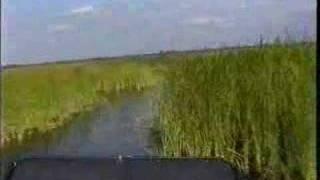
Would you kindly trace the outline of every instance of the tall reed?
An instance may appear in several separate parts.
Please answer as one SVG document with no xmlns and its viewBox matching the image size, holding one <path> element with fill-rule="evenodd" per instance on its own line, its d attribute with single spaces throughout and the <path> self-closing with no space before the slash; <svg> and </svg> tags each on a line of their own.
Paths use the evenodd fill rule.
<svg viewBox="0 0 320 180">
<path fill-rule="evenodd" d="M 264 48 L 251 48 L 239 51 L 218 53 L 207 56 L 187 57 L 183 60 L 177 60 L 170 68 L 166 75 L 159 105 L 159 117 L 154 128 L 158 131 L 160 152 L 166 156 L 172 157 L 183 156 L 206 157 L 220 157 L 230 162 L 245 172 L 259 179 L 315 179 L 315 54 L 315 44 L 301 44 L 277 44 Z"/>
</svg>

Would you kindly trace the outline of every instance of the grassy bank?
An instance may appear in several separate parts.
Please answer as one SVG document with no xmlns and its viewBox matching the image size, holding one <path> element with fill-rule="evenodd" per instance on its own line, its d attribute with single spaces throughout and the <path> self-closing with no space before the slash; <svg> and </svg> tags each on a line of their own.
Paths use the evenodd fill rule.
<svg viewBox="0 0 320 180">
<path fill-rule="evenodd" d="M 277 44 L 263 49 L 255 48 L 233 52 L 228 52 L 206 56 L 190 57 L 175 62 L 166 74 L 165 80 L 160 100 L 160 111 L 158 121 L 154 124 L 159 136 L 159 149 L 164 156 L 173 156 L 220 157 L 232 163 L 244 171 L 260 179 L 315 179 L 315 54 L 315 44 L 307 45 L 300 44 L 284 45 Z"/>
<path fill-rule="evenodd" d="M 68 120 L 73 119 L 69 116 L 76 112 L 79 112 L 92 107 L 98 103 L 112 98 L 112 94 L 129 90 L 141 91 L 146 88 L 156 85 L 159 78 L 155 65 L 146 62 L 128 61 L 121 61 L 119 62 L 105 62 L 89 63 L 67 64 L 54 64 L 7 69 L 2 72 L 3 94 L 3 117 L 2 122 L 3 128 L 2 137 L 7 143 L 12 139 L 18 139 L 20 142 L 32 129 L 41 132 L 46 132 L 63 124 Z"/>
<path fill-rule="evenodd" d="M 162 82 L 159 104 L 159 116 L 154 126 L 157 137 L 160 152 L 166 156 L 172 156 L 217 157 L 225 159 L 245 172 L 255 176 L 259 179 L 315 179 L 315 44 L 298 44 L 284 45 L 277 44 L 263 48 L 251 48 L 219 53 L 166 55 L 161 56 L 158 61 L 149 62 L 140 59 L 127 61 L 64 64 L 55 64 L 7 69 L 2 72 L 3 100 L 2 138 L 8 142 L 12 139 L 22 140 L 33 129 L 42 132 L 47 132 L 62 125 L 72 119 L 72 114 L 84 111 L 104 101 L 111 101 L 115 93 L 120 93 L 124 91 L 142 91 L 147 88 L 156 86 Z"/>
</svg>

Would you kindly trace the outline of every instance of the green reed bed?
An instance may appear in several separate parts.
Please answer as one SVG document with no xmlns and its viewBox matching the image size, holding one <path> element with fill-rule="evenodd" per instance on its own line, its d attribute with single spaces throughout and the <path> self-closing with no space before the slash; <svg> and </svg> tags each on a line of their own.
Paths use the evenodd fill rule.
<svg viewBox="0 0 320 180">
<path fill-rule="evenodd" d="M 133 61 L 126 61 L 124 62 L 110 62 L 90 63 L 68 64 L 55 64 L 7 69 L 2 72 L 3 98 L 2 104 L 3 108 L 2 126 L 3 124 L 2 140 L 9 142 L 13 139 L 21 141 L 27 134 L 31 130 L 36 130 L 41 132 L 45 132 L 62 125 L 68 120 L 72 119 L 72 114 L 81 112 L 91 108 L 95 105 L 112 97 L 114 93 L 133 90 L 136 91 L 141 91 L 149 87 L 156 85 L 159 77 L 155 71 L 155 66 L 147 63 L 141 63 Z"/>
<path fill-rule="evenodd" d="M 287 45 L 276 44 L 265 48 L 254 48 L 233 52 L 227 52 L 204 56 L 191 57 L 175 61 L 166 74 L 159 105 L 159 117 L 154 128 L 157 132 L 159 137 L 158 142 L 160 152 L 166 156 L 172 157 L 181 156 L 216 157 L 225 159 L 243 171 L 252 175 L 259 179 L 315 179 L 315 56 L 315 44 L 298 44 Z"/>
</svg>

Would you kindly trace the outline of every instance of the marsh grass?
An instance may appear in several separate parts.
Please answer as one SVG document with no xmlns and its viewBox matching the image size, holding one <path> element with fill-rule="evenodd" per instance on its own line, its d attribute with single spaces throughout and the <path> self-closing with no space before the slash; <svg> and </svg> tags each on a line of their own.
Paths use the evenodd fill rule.
<svg viewBox="0 0 320 180">
<path fill-rule="evenodd" d="M 189 156 L 198 157 L 218 157 L 227 160 L 245 172 L 258 179 L 315 179 L 315 56 L 315 43 L 299 43 L 285 44 L 278 43 L 264 48 L 250 48 L 239 51 L 218 53 L 206 56 L 186 57 L 182 60 L 176 60 L 166 73 L 159 104 L 159 115 L 153 131 L 157 138 L 160 154 L 171 157 Z"/>
<path fill-rule="evenodd" d="M 113 98 L 125 91 L 143 91 L 147 89 L 156 87 L 157 91 L 154 96 L 156 116 L 152 130 L 152 137 L 160 154 L 170 157 L 190 156 L 195 157 L 217 157 L 225 159 L 244 172 L 250 174 L 258 179 L 315 179 L 315 43 L 297 43 L 283 44 L 277 43 L 260 48 L 250 48 L 232 51 L 225 51 L 203 54 L 193 54 L 168 55 L 161 57 L 160 61 L 146 62 L 142 60 L 136 61 L 128 61 L 69 64 L 60 64 L 8 69 L 2 72 L 3 98 L 3 117 L 2 122 L 4 126 L 1 138 L 7 142 L 14 140 L 19 142 L 33 132 L 45 133 L 69 122 L 74 114 L 89 110 L 94 106 L 105 101 L 113 101 Z"/>
<path fill-rule="evenodd" d="M 159 79 L 155 70 L 155 66 L 145 62 L 141 63 L 134 61 L 109 62 L 70 64 L 54 64 L 39 66 L 20 68 L 7 69 L 2 72 L 3 98 L 3 117 L 2 121 L 3 127 L 2 137 L 5 143 L 7 143 L 13 140 L 21 142 L 30 132 L 34 131 L 45 132 L 63 125 L 67 121 L 71 119 L 73 114 L 87 110 L 100 103 L 107 100 L 111 101 L 114 95 L 124 91 L 142 91 L 147 88 L 155 85 Z"/>
</svg>

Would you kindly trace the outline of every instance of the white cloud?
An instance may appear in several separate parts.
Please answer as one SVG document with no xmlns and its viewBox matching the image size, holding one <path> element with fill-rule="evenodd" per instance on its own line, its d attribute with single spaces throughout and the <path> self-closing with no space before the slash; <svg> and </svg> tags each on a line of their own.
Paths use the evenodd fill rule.
<svg viewBox="0 0 320 180">
<path fill-rule="evenodd" d="M 272 1 L 258 0 L 253 2 L 256 6 L 263 6 L 270 5 L 275 2 Z"/>
<path fill-rule="evenodd" d="M 51 32 L 55 33 L 64 32 L 68 31 L 73 29 L 73 26 L 69 24 L 59 24 L 57 25 L 49 25 L 48 27 L 48 31 Z"/>
<path fill-rule="evenodd" d="M 228 21 L 224 18 L 217 16 L 216 17 L 212 17 L 212 22 L 216 24 L 222 24 L 227 22 Z"/>
<path fill-rule="evenodd" d="M 206 25 L 211 23 L 212 21 L 213 20 L 209 17 L 195 17 L 193 18 L 192 18 L 188 20 L 187 21 L 188 24 L 195 25 Z"/>
<path fill-rule="evenodd" d="M 244 2 L 240 4 L 240 8 L 242 9 L 246 9 L 248 7 L 246 3 Z"/>
<path fill-rule="evenodd" d="M 217 16 L 203 16 L 201 17 L 195 17 L 190 19 L 186 21 L 187 24 L 194 25 L 207 25 L 211 24 L 216 26 L 225 28 L 232 27 L 234 24 L 231 20 L 223 17 Z"/>
<path fill-rule="evenodd" d="M 87 6 L 79 7 L 71 10 L 70 14 L 74 15 L 78 15 L 87 14 L 93 12 L 94 8 L 92 7 L 94 6 L 88 5 Z"/>
<path fill-rule="evenodd" d="M 181 2 L 179 5 L 180 8 L 184 9 L 188 9 L 192 8 L 192 4 L 184 2 Z"/>
<path fill-rule="evenodd" d="M 248 4 L 247 0 L 241 0 L 240 4 L 240 8 L 243 9 L 247 9 L 248 8 Z"/>
</svg>

